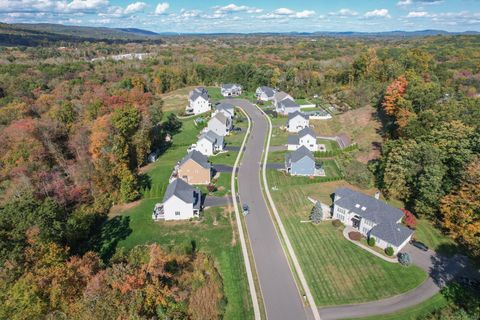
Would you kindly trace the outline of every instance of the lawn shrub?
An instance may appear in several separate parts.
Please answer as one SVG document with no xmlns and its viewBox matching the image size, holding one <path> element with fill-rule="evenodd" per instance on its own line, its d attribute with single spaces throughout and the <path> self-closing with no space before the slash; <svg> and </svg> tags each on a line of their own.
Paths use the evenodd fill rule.
<svg viewBox="0 0 480 320">
<path fill-rule="evenodd" d="M 391 256 L 394 254 L 394 251 L 392 247 L 387 247 L 385 250 L 386 255 Z"/>
<path fill-rule="evenodd" d="M 405 266 L 408 266 L 412 263 L 410 255 L 408 253 L 404 253 L 402 252 L 398 254 L 398 259 L 399 263 Z"/>
<path fill-rule="evenodd" d="M 348 235 L 350 239 L 356 241 L 360 241 L 362 237 L 361 233 L 360 232 L 352 231 L 353 232 L 349 232 Z"/>
<path fill-rule="evenodd" d="M 332 221 L 332 225 L 337 228 L 338 228 L 343 225 L 341 221 L 337 219 L 336 219 Z"/>
<path fill-rule="evenodd" d="M 214 192 L 218 189 L 217 188 L 215 185 L 211 184 L 210 183 L 207 187 L 207 190 L 210 192 Z"/>
<path fill-rule="evenodd" d="M 376 242 L 375 238 L 371 237 L 370 237 L 367 242 L 368 242 L 368 245 L 372 247 L 375 246 Z"/>
</svg>

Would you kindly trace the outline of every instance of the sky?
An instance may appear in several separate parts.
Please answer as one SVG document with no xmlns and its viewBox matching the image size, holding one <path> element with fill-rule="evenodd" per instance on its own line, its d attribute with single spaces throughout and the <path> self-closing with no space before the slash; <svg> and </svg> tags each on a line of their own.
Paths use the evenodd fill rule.
<svg viewBox="0 0 480 320">
<path fill-rule="evenodd" d="M 245 0 L 214 1 L 196 0 L 173 0 L 169 1 L 139 0 L 0 0 L 0 21 L 8 23 L 27 22 L 57 23 L 73 25 L 140 28 L 157 32 L 201 33 L 222 32 L 283 32 L 344 31 L 377 32 L 381 31 L 438 29 L 450 31 L 480 31 L 480 0 L 299 0 L 292 1 L 278 0 L 257 1 Z"/>
</svg>

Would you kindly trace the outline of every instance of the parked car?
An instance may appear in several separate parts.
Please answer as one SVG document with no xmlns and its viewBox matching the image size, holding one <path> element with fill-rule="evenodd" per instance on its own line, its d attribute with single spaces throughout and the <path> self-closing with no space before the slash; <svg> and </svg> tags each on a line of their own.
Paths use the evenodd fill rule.
<svg viewBox="0 0 480 320">
<path fill-rule="evenodd" d="M 419 249 L 423 251 L 427 251 L 429 250 L 428 246 L 427 246 L 421 242 L 413 240 L 412 241 L 411 239 L 410 244 Z"/>
<path fill-rule="evenodd" d="M 244 216 L 248 215 L 249 213 L 249 206 L 247 205 L 243 205 L 243 212 Z"/>
</svg>

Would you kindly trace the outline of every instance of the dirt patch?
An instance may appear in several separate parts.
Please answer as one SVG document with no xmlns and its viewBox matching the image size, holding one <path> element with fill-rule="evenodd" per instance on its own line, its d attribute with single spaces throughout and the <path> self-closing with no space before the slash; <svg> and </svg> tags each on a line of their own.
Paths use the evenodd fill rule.
<svg viewBox="0 0 480 320">
<path fill-rule="evenodd" d="M 112 206 L 110 210 L 108 215 L 109 217 L 110 218 L 121 215 L 122 213 L 135 207 L 140 204 L 141 200 L 138 200 L 136 201 L 124 204 L 119 204 Z"/>
</svg>

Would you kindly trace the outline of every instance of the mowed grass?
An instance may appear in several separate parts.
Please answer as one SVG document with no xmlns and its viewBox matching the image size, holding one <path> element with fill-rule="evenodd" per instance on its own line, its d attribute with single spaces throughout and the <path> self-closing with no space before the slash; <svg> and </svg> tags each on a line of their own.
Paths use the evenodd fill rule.
<svg viewBox="0 0 480 320">
<path fill-rule="evenodd" d="M 312 183 L 307 179 L 292 179 L 271 169 L 268 173 L 269 187 L 276 186 L 279 191 L 273 191 L 272 195 L 307 280 L 316 302 L 320 306 L 346 304 L 371 301 L 381 299 L 408 291 L 420 285 L 426 278 L 426 273 L 416 266 L 404 267 L 397 264 L 392 264 L 382 260 L 365 251 L 344 239 L 340 229 L 334 228 L 330 222 L 325 222 L 318 225 L 300 222 L 308 219 L 310 211 L 313 205 L 306 197 L 310 196 L 314 199 L 330 201 L 330 195 L 336 186 L 345 184 L 344 182 L 336 183 Z M 323 185 L 329 186 L 324 190 Z"/>
<path fill-rule="evenodd" d="M 212 255 L 222 276 L 225 294 L 227 301 L 225 319 L 246 319 L 252 317 L 252 308 L 240 245 L 237 238 L 235 221 L 230 208 L 210 208 L 204 212 L 204 217 L 199 221 L 167 222 L 154 222 L 151 217 L 154 205 L 161 200 L 168 184 L 168 179 L 175 165 L 186 153 L 186 146 L 196 141 L 198 130 L 193 123 L 193 119 L 183 120 L 183 126 L 181 132 L 173 136 L 173 145 L 154 163 L 148 166 L 143 173 L 150 179 L 151 187 L 143 190 L 143 199 L 120 214 L 130 218 L 130 227 L 132 231 L 128 237 L 120 242 L 118 246 L 129 249 L 137 245 L 152 243 L 158 243 L 166 249 L 181 250 L 190 250 L 194 241 L 197 249 L 208 253 Z M 229 185 L 231 174 L 227 173 L 221 173 L 218 183 L 224 185 Z"/>
<path fill-rule="evenodd" d="M 442 308 L 448 304 L 447 300 L 439 293 L 425 301 L 419 304 L 399 311 L 394 313 L 387 314 L 369 317 L 360 318 L 356 318 L 356 320 L 421 320 L 426 318 L 432 311 L 438 310 Z"/>
<path fill-rule="evenodd" d="M 460 249 L 453 239 L 449 238 L 445 235 L 438 229 L 434 226 L 432 222 L 426 219 L 418 219 L 414 237 L 425 244 L 431 249 L 449 256 L 451 256 L 462 251 L 462 247 Z"/>
</svg>

